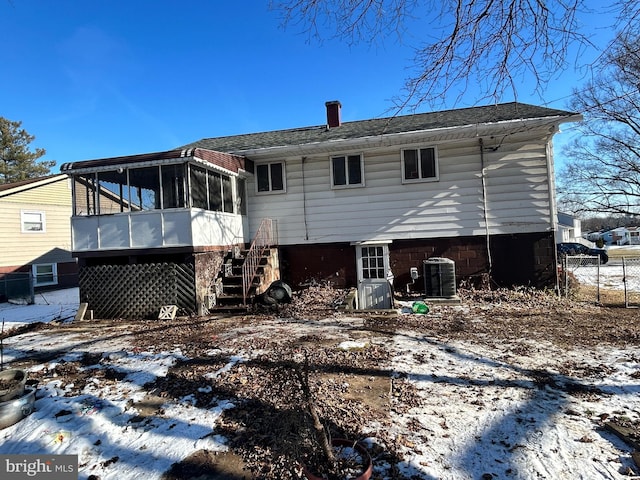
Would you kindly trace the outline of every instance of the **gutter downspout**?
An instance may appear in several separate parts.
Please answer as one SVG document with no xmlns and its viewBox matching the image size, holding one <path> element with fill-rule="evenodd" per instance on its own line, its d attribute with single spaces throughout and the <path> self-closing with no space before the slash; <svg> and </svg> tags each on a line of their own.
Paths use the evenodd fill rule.
<svg viewBox="0 0 640 480">
<path fill-rule="evenodd" d="M 301 160 L 301 166 L 302 184 L 303 206 L 303 219 L 305 235 L 305 240 L 309 240 L 307 220 L 306 205 L 306 197 L 305 176 L 305 172 L 304 168 L 307 157 L 302 155 Z"/>
<path fill-rule="evenodd" d="M 485 224 L 486 247 L 488 264 L 488 270 L 489 280 L 491 279 L 492 271 L 492 260 L 490 242 L 490 230 L 488 221 L 487 206 L 487 191 L 485 175 L 484 143 L 482 137 L 479 137 L 480 154 L 481 164 L 482 195 L 483 205 L 483 212 Z M 489 289 L 490 287 L 490 281 L 489 283 Z"/>
<path fill-rule="evenodd" d="M 553 234 L 553 238 L 554 244 L 553 249 L 553 253 L 555 269 L 555 289 L 558 295 L 560 295 L 560 280 L 558 272 L 558 255 L 556 245 L 558 241 L 557 237 L 559 232 L 558 224 L 557 209 L 555 175 L 555 169 L 553 159 L 552 161 L 554 155 L 552 141 L 554 131 L 549 137 L 546 149 L 547 177 L 549 194 L 550 221 Z"/>
</svg>

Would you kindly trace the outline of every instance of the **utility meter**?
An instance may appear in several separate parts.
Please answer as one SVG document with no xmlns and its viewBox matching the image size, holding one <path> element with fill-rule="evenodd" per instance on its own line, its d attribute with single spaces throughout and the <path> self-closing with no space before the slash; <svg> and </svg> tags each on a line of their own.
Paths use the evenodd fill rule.
<svg viewBox="0 0 640 480">
<path fill-rule="evenodd" d="M 416 280 L 418 277 L 419 276 L 417 267 L 411 267 L 410 270 L 410 275 L 413 280 Z"/>
</svg>

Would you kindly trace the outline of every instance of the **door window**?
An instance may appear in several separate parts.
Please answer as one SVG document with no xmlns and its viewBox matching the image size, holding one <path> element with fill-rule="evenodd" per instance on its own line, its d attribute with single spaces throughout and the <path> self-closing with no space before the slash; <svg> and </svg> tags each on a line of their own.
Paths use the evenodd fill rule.
<svg viewBox="0 0 640 480">
<path fill-rule="evenodd" d="M 369 247 L 362 247 L 362 271 L 363 279 L 386 279 L 384 264 L 384 248 L 381 246 L 371 246 Z"/>
</svg>

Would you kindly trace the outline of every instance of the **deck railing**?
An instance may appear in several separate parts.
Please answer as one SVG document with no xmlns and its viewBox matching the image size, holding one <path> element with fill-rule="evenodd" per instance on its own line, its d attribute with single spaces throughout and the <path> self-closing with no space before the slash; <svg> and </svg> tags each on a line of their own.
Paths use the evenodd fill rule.
<svg viewBox="0 0 640 480">
<path fill-rule="evenodd" d="M 262 220 L 250 247 L 247 253 L 242 267 L 243 287 L 243 303 L 247 305 L 247 297 L 252 286 L 253 282 L 257 275 L 264 252 L 272 246 L 276 244 L 277 240 L 276 220 L 266 218 Z"/>
</svg>

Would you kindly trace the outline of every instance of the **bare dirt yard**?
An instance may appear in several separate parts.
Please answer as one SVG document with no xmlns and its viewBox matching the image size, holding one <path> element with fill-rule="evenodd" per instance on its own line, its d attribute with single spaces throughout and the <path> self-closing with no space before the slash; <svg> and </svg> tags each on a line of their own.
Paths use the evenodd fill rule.
<svg viewBox="0 0 640 480">
<path fill-rule="evenodd" d="M 89 437 L 80 453 L 81 479 L 138 478 L 170 480 L 203 479 L 301 479 L 301 463 L 316 465 L 318 455 L 302 382 L 308 381 L 314 405 L 331 436 L 363 441 L 373 459 L 373 479 L 623 478 L 640 472 L 632 459 L 640 410 L 637 385 L 640 374 L 640 321 L 638 309 L 608 308 L 530 290 L 460 291 L 461 305 L 432 305 L 429 314 L 354 314 L 335 310 L 343 292 L 312 286 L 279 311 L 157 321 L 98 320 L 58 324 L 36 324 L 5 334 L 6 349 L 21 350 L 10 366 L 28 369 L 30 380 L 43 386 L 40 403 L 55 389 L 55 396 L 76 400 L 88 394 L 121 407 L 110 416 L 121 416 L 122 432 L 158 430 L 161 421 L 171 422 L 171 405 L 186 404 L 197 414 L 224 403 L 214 424 L 194 441 L 192 449 L 153 472 L 122 468 L 125 463 L 141 464 L 136 454 L 153 446 L 119 446 L 127 453 L 107 453 L 105 439 L 94 439 L 92 429 L 76 433 Z M 138 388 L 119 404 L 113 389 L 133 376 L 119 361 L 145 352 L 180 352 L 166 369 L 137 382 Z M 19 424 L 0 441 L 0 452 L 15 452 L 11 443 L 21 436 Z M 74 409 L 58 406 L 48 410 L 41 404 L 42 420 L 65 417 Z M 34 346 L 35 336 L 54 339 Z"/>
</svg>

